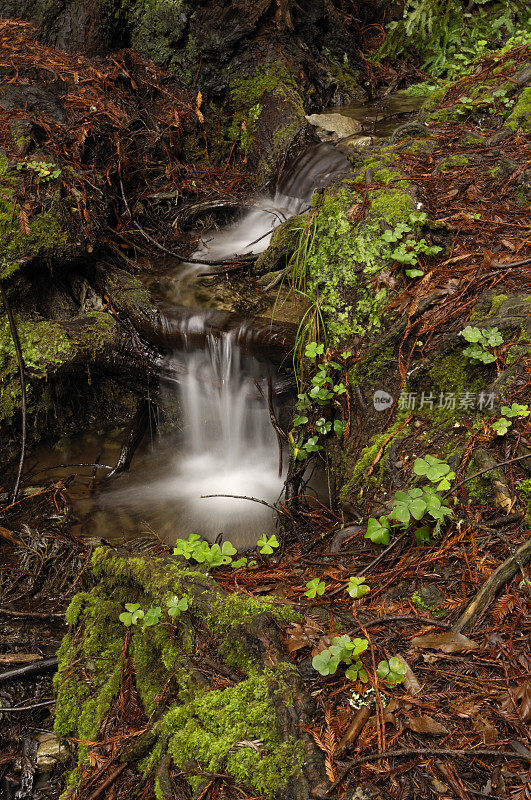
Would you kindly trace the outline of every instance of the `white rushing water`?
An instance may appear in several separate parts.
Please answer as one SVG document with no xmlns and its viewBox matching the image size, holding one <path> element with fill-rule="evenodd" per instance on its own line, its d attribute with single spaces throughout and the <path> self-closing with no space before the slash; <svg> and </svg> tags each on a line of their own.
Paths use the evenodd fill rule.
<svg viewBox="0 0 531 800">
<path fill-rule="evenodd" d="M 301 213 L 310 207 L 313 192 L 326 185 L 336 176 L 349 170 L 350 166 L 346 156 L 329 144 L 321 144 L 308 149 L 282 176 L 274 196 L 257 198 L 248 211 L 238 221 L 222 230 L 205 237 L 194 255 L 194 259 L 204 258 L 209 260 L 230 258 L 236 255 L 255 254 L 263 252 L 269 245 L 273 231 L 289 218 Z"/>
<path fill-rule="evenodd" d="M 242 495 L 263 500 L 272 505 L 280 498 L 284 479 L 279 474 L 279 456 L 276 436 L 272 428 L 267 407 L 254 381 L 263 370 L 255 359 L 244 355 L 235 342 L 237 331 L 217 338 L 208 337 L 206 348 L 187 350 L 175 357 L 176 380 L 174 389 L 164 388 L 164 404 L 170 408 L 178 407 L 179 436 L 161 436 L 154 444 L 152 451 L 139 460 L 130 474 L 120 477 L 105 499 L 107 509 L 122 510 L 146 523 L 158 534 L 172 543 L 177 539 L 196 532 L 213 543 L 220 535 L 240 549 L 253 548 L 261 534 L 273 532 L 276 518 L 272 510 L 261 504 L 232 497 L 203 497 L 207 495 Z"/>
<path fill-rule="evenodd" d="M 252 380 L 257 373 L 255 360 L 244 358 L 234 341 L 234 334 L 226 334 L 216 340 L 210 336 L 206 350 L 189 352 L 186 357 L 188 370 L 180 384 L 181 412 L 184 425 L 182 450 L 176 461 L 174 474 L 168 477 L 166 486 L 179 501 L 183 516 L 188 525 L 211 541 L 221 533 L 239 548 L 253 546 L 261 534 L 270 530 L 273 522 L 272 510 L 251 501 L 219 497 L 202 499 L 203 495 L 214 494 L 244 495 L 275 503 L 282 489 L 283 478 L 279 476 L 278 446 L 265 403 Z"/>
<path fill-rule="evenodd" d="M 242 495 L 275 504 L 283 489 L 283 477 L 279 476 L 278 442 L 270 421 L 267 405 L 253 381 L 271 369 L 241 352 L 237 344 L 238 331 L 207 339 L 208 346 L 201 350 L 190 348 L 169 358 L 168 371 L 175 374 L 175 388 L 170 396 L 166 388 L 166 403 L 171 410 L 178 404 L 181 433 L 177 440 L 161 436 L 149 454 L 133 468 L 131 475 L 119 477 L 115 489 L 107 496 L 106 505 L 123 508 L 144 520 L 161 536 L 171 541 L 195 532 L 212 542 L 220 535 L 240 549 L 252 548 L 263 533 L 271 533 L 275 524 L 275 513 L 262 504 L 232 497 L 203 497 L 207 495 Z M 312 192 L 330 182 L 332 177 L 349 169 L 346 157 L 329 145 L 320 145 L 308 151 L 285 173 L 273 198 L 258 198 L 250 209 L 235 223 L 205 239 L 193 258 L 220 259 L 247 253 L 259 253 L 267 247 L 274 229 L 288 218 L 306 209 L 311 201 Z M 186 321 L 182 335 L 205 330 L 205 312 L 199 311 Z M 201 273 L 201 265 L 182 265 L 177 281 Z"/>
</svg>

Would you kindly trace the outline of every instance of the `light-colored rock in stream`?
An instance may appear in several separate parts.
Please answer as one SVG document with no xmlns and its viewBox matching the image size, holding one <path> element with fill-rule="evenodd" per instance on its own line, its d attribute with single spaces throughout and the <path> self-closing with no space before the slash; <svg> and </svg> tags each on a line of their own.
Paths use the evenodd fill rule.
<svg viewBox="0 0 531 800">
<path fill-rule="evenodd" d="M 349 152 L 362 150 L 364 148 L 374 144 L 379 141 L 379 137 L 367 135 L 351 135 L 339 141 L 335 147 L 348 155 Z"/>
<path fill-rule="evenodd" d="M 335 134 L 339 138 L 344 138 L 351 135 L 359 133 L 362 129 L 362 125 L 356 120 L 338 113 L 330 114 L 318 114 L 306 115 L 306 120 L 313 126 L 326 132 Z"/>
</svg>

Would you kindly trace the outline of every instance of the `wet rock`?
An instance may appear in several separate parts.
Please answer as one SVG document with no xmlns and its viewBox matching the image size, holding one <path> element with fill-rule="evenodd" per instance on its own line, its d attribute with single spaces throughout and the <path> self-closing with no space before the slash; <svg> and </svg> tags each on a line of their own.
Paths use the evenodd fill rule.
<svg viewBox="0 0 531 800">
<path fill-rule="evenodd" d="M 358 121 L 344 115 L 336 113 L 330 114 L 318 114 L 306 115 L 306 119 L 309 124 L 317 128 L 335 134 L 340 138 L 344 138 L 358 133 L 362 130 L 362 126 Z"/>
<path fill-rule="evenodd" d="M 54 121 L 61 124 L 65 124 L 68 120 L 67 114 L 58 99 L 50 92 L 38 85 L 20 86 L 9 84 L 0 86 L 0 108 L 9 111 L 20 109 L 24 109 L 28 111 L 42 111 Z"/>
<path fill-rule="evenodd" d="M 345 138 L 338 142 L 337 147 L 341 151 L 346 153 L 347 155 L 353 151 L 358 151 L 374 144 L 379 140 L 379 137 L 364 135 L 353 135 Z"/>
<path fill-rule="evenodd" d="M 66 761 L 70 753 L 69 749 L 65 743 L 60 743 L 58 738 L 52 733 L 44 733 L 37 736 L 38 745 L 36 761 L 37 768 L 43 772 L 51 771 L 56 765 L 58 761 Z"/>
</svg>

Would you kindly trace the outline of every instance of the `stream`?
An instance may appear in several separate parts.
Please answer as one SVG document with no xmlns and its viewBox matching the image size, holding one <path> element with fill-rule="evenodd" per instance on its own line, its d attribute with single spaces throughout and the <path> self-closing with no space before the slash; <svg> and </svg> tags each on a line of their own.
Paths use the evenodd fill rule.
<svg viewBox="0 0 531 800">
<path fill-rule="evenodd" d="M 210 541 L 228 539 L 240 550 L 254 547 L 260 534 L 274 531 L 275 516 L 269 507 L 251 500 L 205 495 L 238 495 L 275 504 L 283 492 L 284 472 L 279 469 L 279 447 L 265 399 L 268 379 L 275 385 L 283 369 L 241 347 L 260 335 L 246 320 L 240 326 L 216 335 L 209 330 L 209 309 L 233 307 L 239 289 L 216 278 L 201 278 L 210 266 L 198 263 L 264 251 L 274 231 L 285 220 L 310 208 L 313 193 L 351 170 L 346 155 L 329 142 L 312 146 L 282 173 L 274 196 L 258 196 L 245 212 L 221 230 L 203 232 L 192 263 L 166 259 L 148 283 L 154 298 L 170 307 L 181 305 L 194 310 L 181 320 L 182 346 L 163 358 L 167 378 L 156 401 L 163 412 L 160 416 L 149 415 L 149 428 L 129 470 L 106 482 L 104 478 L 119 456 L 123 430 L 99 435 L 89 432 L 70 439 L 53 449 L 41 447 L 34 457 L 35 465 L 57 478 L 72 473 L 55 464 L 99 464 L 103 467 L 76 467 L 76 478 L 68 490 L 79 533 L 89 539 L 129 539 L 150 531 L 171 545 L 176 539 L 196 532 Z M 384 104 L 346 107 L 340 110 L 364 123 L 364 132 L 388 135 L 403 121 L 400 114 L 412 112 L 419 100 L 386 98 Z M 299 321 L 305 309 L 304 302 L 291 296 L 277 304 L 278 296 L 264 300 L 264 292 L 246 287 L 249 303 L 258 307 L 265 317 L 275 309 L 275 319 Z M 275 398 L 276 411 L 282 416 L 286 395 Z M 198 337 L 206 346 L 197 347 Z"/>
</svg>

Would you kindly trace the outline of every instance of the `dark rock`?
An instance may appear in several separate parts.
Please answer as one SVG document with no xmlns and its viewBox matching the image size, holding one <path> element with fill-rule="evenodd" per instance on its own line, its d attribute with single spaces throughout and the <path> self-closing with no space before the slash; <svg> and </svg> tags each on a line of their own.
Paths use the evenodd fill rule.
<svg viewBox="0 0 531 800">
<path fill-rule="evenodd" d="M 24 86 L 9 84 L 0 85 L 0 108 L 9 111 L 15 110 L 38 111 L 43 112 L 54 121 L 61 124 L 65 124 L 68 120 L 67 114 L 58 99 L 49 91 L 36 84 Z"/>
</svg>

